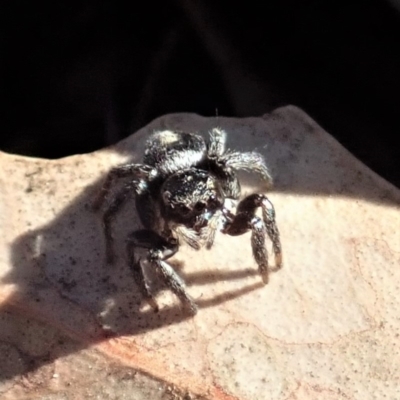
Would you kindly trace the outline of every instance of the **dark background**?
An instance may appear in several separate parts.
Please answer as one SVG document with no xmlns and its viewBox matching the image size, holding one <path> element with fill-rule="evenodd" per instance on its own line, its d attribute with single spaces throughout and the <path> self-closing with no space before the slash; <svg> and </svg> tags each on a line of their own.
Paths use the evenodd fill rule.
<svg viewBox="0 0 400 400">
<path fill-rule="evenodd" d="M 174 112 L 193 112 L 209 116 L 233 116 L 258 116 L 282 105 L 293 104 L 302 108 L 357 157 L 386 179 L 400 187 L 399 137 L 400 133 L 400 13 L 395 4 L 383 0 L 341 1 L 303 1 L 299 0 L 248 2 L 186 0 L 130 2 L 83 1 L 77 2 L 3 1 L 0 7 L 1 29 L 1 88 L 2 132 L 0 136 L 0 150 L 34 156 L 53 158 L 92 151 L 116 142 L 162 114 Z"/>
</svg>

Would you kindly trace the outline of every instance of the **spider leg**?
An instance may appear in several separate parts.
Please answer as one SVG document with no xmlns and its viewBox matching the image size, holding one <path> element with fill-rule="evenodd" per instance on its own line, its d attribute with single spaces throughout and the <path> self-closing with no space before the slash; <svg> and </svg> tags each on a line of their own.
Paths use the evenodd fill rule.
<svg viewBox="0 0 400 400">
<path fill-rule="evenodd" d="M 143 270 L 141 260 L 135 258 L 135 249 L 139 245 L 130 239 L 133 237 L 130 237 L 127 242 L 128 264 L 132 272 L 135 281 L 143 297 L 154 311 L 158 312 L 159 308 L 157 303 L 155 299 L 150 290 L 150 287 Z"/>
<path fill-rule="evenodd" d="M 106 196 L 110 190 L 112 184 L 115 180 L 119 178 L 123 178 L 133 176 L 135 180 L 146 178 L 152 173 L 154 174 L 153 167 L 143 164 L 126 164 L 124 165 L 118 166 L 111 169 L 106 178 L 101 189 L 92 204 L 92 209 L 95 211 L 99 209 L 102 205 Z"/>
<path fill-rule="evenodd" d="M 224 214 L 226 221 L 223 233 L 235 236 L 243 234 L 251 228 L 251 242 L 253 255 L 258 265 L 259 271 L 265 284 L 268 283 L 268 275 L 269 271 L 268 264 L 268 255 L 265 243 L 265 230 L 272 241 L 275 258 L 275 268 L 277 269 L 282 267 L 281 247 L 279 233 L 275 220 L 275 212 L 272 204 L 265 195 L 259 194 L 251 194 L 238 204 L 236 216 L 225 209 Z M 259 206 L 262 210 L 262 219 L 254 214 Z"/>
<path fill-rule="evenodd" d="M 214 242 L 216 233 L 220 225 L 221 218 L 223 214 L 222 210 L 217 210 L 210 218 L 206 227 L 202 229 L 201 236 L 205 243 L 206 248 L 210 250 Z"/>
<path fill-rule="evenodd" d="M 123 205 L 130 195 L 135 192 L 138 182 L 132 182 L 124 186 L 117 194 L 113 199 L 106 209 L 103 215 L 102 220 L 106 244 L 106 259 L 108 264 L 112 263 L 114 259 L 113 240 L 111 225 L 116 213 L 120 210 Z"/>
<path fill-rule="evenodd" d="M 224 163 L 225 166 L 229 168 L 229 167 L 235 170 L 247 170 L 247 171 L 259 173 L 263 179 L 267 182 L 268 187 L 272 185 L 273 180 L 269 172 L 262 155 L 256 152 L 231 152 L 229 151 L 222 155 L 219 161 Z"/>
<path fill-rule="evenodd" d="M 213 128 L 211 132 L 210 133 L 210 142 L 208 148 L 208 156 L 211 158 L 216 158 L 222 156 L 225 151 L 226 137 L 226 132 L 219 128 Z"/>
<path fill-rule="evenodd" d="M 180 241 L 184 241 L 185 242 L 191 247 L 196 250 L 199 250 L 201 247 L 201 236 L 196 231 L 185 226 L 180 224 L 176 224 L 178 225 L 172 225 L 171 228 L 175 233 Z"/>
<path fill-rule="evenodd" d="M 150 291 L 143 270 L 146 261 L 156 268 L 157 272 L 161 274 L 167 287 L 185 304 L 193 315 L 197 313 L 197 307 L 193 300 L 186 290 L 184 281 L 180 277 L 166 260 L 174 255 L 178 250 L 178 241 L 173 238 L 167 240 L 153 231 L 147 230 L 140 230 L 132 233 L 129 238 L 128 245 L 128 253 L 130 260 L 130 264 L 135 280 L 144 296 L 154 310 L 157 311 L 158 307 L 153 296 Z M 134 249 L 139 247 L 149 249 L 145 260 L 141 259 L 135 260 Z"/>
<path fill-rule="evenodd" d="M 279 269 L 282 268 L 282 251 L 279 231 L 275 219 L 275 210 L 273 205 L 267 197 L 263 195 L 263 199 L 261 205 L 263 218 L 265 225 L 267 233 L 272 243 L 275 259 L 275 269 Z"/>
</svg>

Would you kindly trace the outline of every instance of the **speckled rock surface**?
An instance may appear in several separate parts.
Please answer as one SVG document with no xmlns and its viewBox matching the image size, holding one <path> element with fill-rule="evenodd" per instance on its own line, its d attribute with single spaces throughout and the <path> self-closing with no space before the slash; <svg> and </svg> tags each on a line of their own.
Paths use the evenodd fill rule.
<svg viewBox="0 0 400 400">
<path fill-rule="evenodd" d="M 181 114 L 163 116 L 117 145 L 94 153 L 50 161 L 0 153 L 1 172 L 0 217 L 0 399 L 73 399 L 95 397 L 101 399 L 269 399 L 273 400 L 328 399 L 400 399 L 400 393 L 400 233 L 399 191 L 365 167 L 300 110 L 294 107 L 285 107 L 263 117 L 242 119 L 212 118 Z M 171 262 L 185 280 L 200 309 L 194 319 L 185 312 L 177 299 L 155 281 L 160 312 L 156 314 L 142 302 L 126 263 L 124 239 L 138 224 L 133 202 L 129 202 L 114 224 L 118 258 L 113 266 L 106 265 L 100 215 L 90 211 L 89 206 L 110 167 L 129 160 L 140 161 L 145 140 L 155 129 L 177 129 L 206 133 L 216 125 L 229 132 L 228 147 L 244 150 L 256 149 L 265 155 L 276 184 L 268 195 L 276 208 L 284 255 L 284 268 L 271 276 L 268 286 L 263 286 L 250 250 L 250 234 L 231 238 L 219 234 L 212 250 L 196 252 L 183 246 Z M 244 193 L 264 190 L 257 179 L 244 175 Z"/>
</svg>

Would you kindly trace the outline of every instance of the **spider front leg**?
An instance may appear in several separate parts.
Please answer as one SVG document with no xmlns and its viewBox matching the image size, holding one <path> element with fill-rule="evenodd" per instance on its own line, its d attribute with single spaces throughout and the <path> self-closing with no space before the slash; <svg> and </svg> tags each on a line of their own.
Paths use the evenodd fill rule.
<svg viewBox="0 0 400 400">
<path fill-rule="evenodd" d="M 273 249 L 275 257 L 275 269 L 282 268 L 282 256 L 279 232 L 275 220 L 275 212 L 272 204 L 265 195 L 259 194 L 252 194 L 241 201 L 238 205 L 236 215 L 235 215 L 224 209 L 224 214 L 226 221 L 223 233 L 235 236 L 243 234 L 250 229 L 252 231 L 251 238 L 252 251 L 264 283 L 267 284 L 269 272 L 268 261 L 268 253 L 265 244 L 265 230 L 273 243 Z M 260 206 L 262 210 L 262 218 L 258 217 L 255 213 Z"/>
<path fill-rule="evenodd" d="M 107 206 L 102 217 L 102 221 L 106 244 L 106 257 L 107 263 L 111 264 L 114 258 L 112 230 L 111 229 L 111 224 L 115 216 L 128 198 L 129 194 L 139 194 L 144 192 L 147 187 L 145 179 L 151 179 L 155 177 L 156 173 L 152 167 L 144 164 L 127 164 L 115 167 L 110 171 L 101 189 L 92 204 L 92 209 L 95 211 L 100 208 L 104 201 L 106 196 L 110 190 L 112 183 L 119 178 L 133 177 L 132 181 L 124 186 Z"/>
<path fill-rule="evenodd" d="M 157 272 L 161 274 L 166 285 L 187 307 L 192 315 L 197 314 L 197 307 L 191 296 L 187 293 L 184 282 L 171 266 L 166 260 L 171 257 L 177 252 L 179 247 L 177 240 L 173 238 L 167 239 L 150 230 L 141 230 L 132 233 L 128 238 L 127 248 L 130 266 L 135 280 L 143 296 L 155 312 L 158 311 L 158 306 L 153 295 L 151 293 L 144 270 L 148 265 L 155 268 Z M 135 250 L 141 248 L 147 250 L 146 258 L 137 257 Z"/>
<path fill-rule="evenodd" d="M 246 170 L 250 172 L 255 172 L 261 175 L 261 176 L 266 182 L 268 187 L 272 186 L 273 180 L 266 165 L 263 157 L 260 153 L 254 152 L 236 152 L 228 151 L 219 158 L 219 162 L 223 163 L 226 168 L 231 168 L 234 170 Z"/>
<path fill-rule="evenodd" d="M 105 240 L 106 254 L 106 260 L 107 264 L 112 264 L 114 260 L 114 239 L 112 233 L 112 222 L 115 216 L 120 210 L 130 195 L 135 192 L 137 186 L 137 182 L 133 182 L 124 186 L 117 194 L 113 199 L 106 209 L 104 213 L 102 218 L 102 222 Z"/>
<path fill-rule="evenodd" d="M 105 198 L 110 190 L 113 182 L 120 178 L 132 177 L 136 180 L 145 179 L 155 173 L 153 167 L 143 164 L 125 164 L 127 165 L 122 165 L 112 168 L 108 174 L 106 180 L 105 180 L 101 189 L 98 194 L 95 198 L 92 204 L 92 209 L 95 211 L 99 209 L 103 203 Z"/>
</svg>

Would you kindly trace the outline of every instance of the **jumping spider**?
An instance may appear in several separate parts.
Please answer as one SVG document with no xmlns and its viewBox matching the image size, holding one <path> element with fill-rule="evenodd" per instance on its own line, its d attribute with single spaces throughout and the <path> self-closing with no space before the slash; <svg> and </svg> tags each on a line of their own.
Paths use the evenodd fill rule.
<svg viewBox="0 0 400 400">
<path fill-rule="evenodd" d="M 143 164 L 126 164 L 113 168 L 108 175 L 100 192 L 93 205 L 94 209 L 98 209 L 102 204 L 115 179 L 129 177 L 129 182 L 124 186 L 107 207 L 102 218 L 106 242 L 107 261 L 112 263 L 113 253 L 113 240 L 111 230 L 111 222 L 129 195 L 134 194 L 136 198 L 136 206 L 141 222 L 145 228 L 131 233 L 127 241 L 127 251 L 134 278 L 142 294 L 153 309 L 157 311 L 158 307 L 149 287 L 144 270 L 148 264 L 156 269 L 167 285 L 189 309 L 193 315 L 197 312 L 196 304 L 187 292 L 183 281 L 166 260 L 176 253 L 182 241 L 197 250 L 204 246 L 208 249 L 212 247 L 217 229 L 233 237 L 251 230 L 251 244 L 253 255 L 264 283 L 268 283 L 268 255 L 265 243 L 265 232 L 272 241 L 275 258 L 275 269 L 280 268 L 282 263 L 281 246 L 278 229 L 275 222 L 275 212 L 272 204 L 264 194 L 251 194 L 237 203 L 235 215 L 228 207 L 228 203 L 237 202 L 241 193 L 240 184 L 235 170 L 246 170 L 256 172 L 270 184 L 272 181 L 263 158 L 259 153 L 230 151 L 225 149 L 226 134 L 223 130 L 215 128 L 210 133 L 209 144 L 201 136 L 191 133 L 175 132 L 167 130 L 154 133 L 147 141 Z M 262 217 L 255 215 L 260 207 Z M 145 251 L 144 257 L 137 254 Z"/>
</svg>

